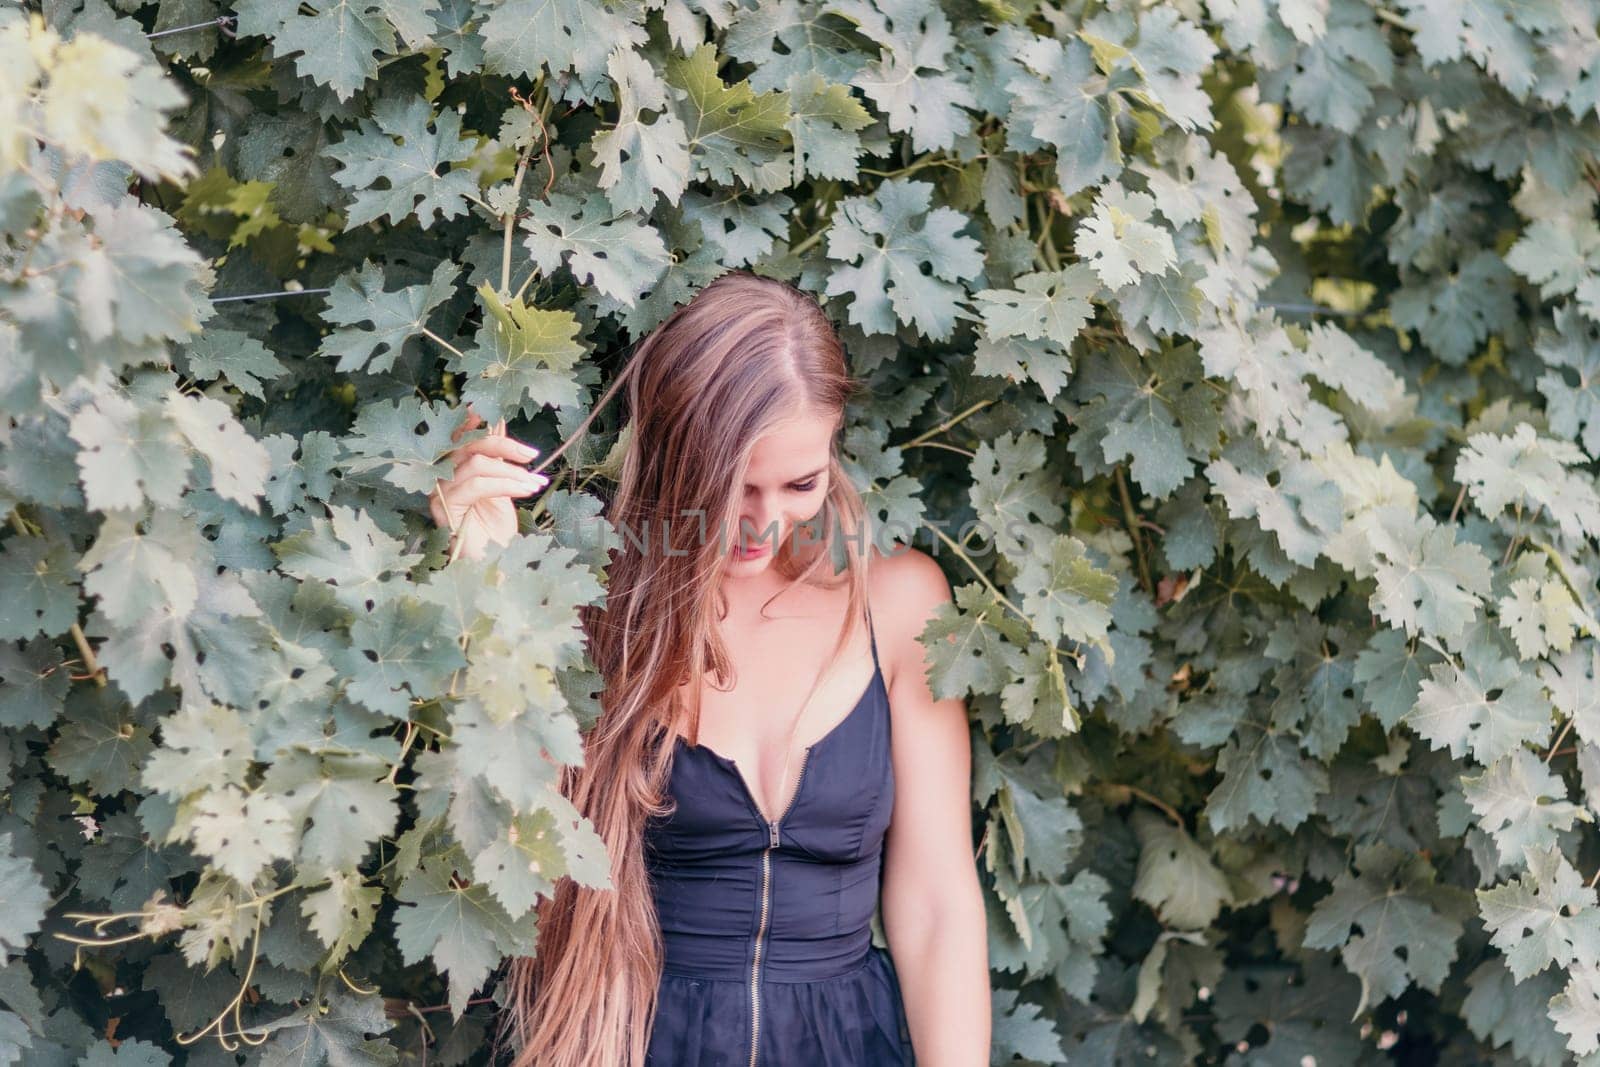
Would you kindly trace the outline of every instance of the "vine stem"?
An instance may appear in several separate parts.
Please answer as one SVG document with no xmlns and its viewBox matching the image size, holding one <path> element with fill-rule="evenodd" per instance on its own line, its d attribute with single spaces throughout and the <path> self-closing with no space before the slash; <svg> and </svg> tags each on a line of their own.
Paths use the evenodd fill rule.
<svg viewBox="0 0 1600 1067">
<path fill-rule="evenodd" d="M 501 217 L 504 232 L 501 261 L 501 278 L 499 290 L 503 297 L 508 294 L 511 269 L 511 253 L 517 215 L 517 208 L 520 203 L 520 190 L 527 169 L 531 144 L 520 153 L 513 181 L 510 210 Z"/>
<path fill-rule="evenodd" d="M 1120 789 L 1160 810 L 1181 830 L 1187 833 L 1186 825 L 1180 814 L 1170 805 L 1146 791 L 1136 786 L 1122 783 L 1115 783 L 1107 786 L 1111 789 Z"/>
<path fill-rule="evenodd" d="M 69 631 L 83 659 L 86 668 L 98 687 L 104 687 L 108 684 L 103 667 L 98 664 L 95 654 L 78 622 L 74 621 L 69 627 Z"/>
<path fill-rule="evenodd" d="M 925 441 L 899 446 L 903 449 L 916 448 L 935 448 L 951 451 L 970 459 L 975 457 L 975 452 L 948 443 L 935 441 Z"/>
<path fill-rule="evenodd" d="M 1154 588 L 1151 578 L 1148 560 L 1143 539 L 1140 534 L 1138 519 L 1126 482 L 1123 464 L 1117 463 L 1114 468 L 1117 486 L 1122 505 L 1128 533 L 1134 544 L 1140 571 L 1142 586 L 1147 593 L 1152 593 Z"/>
<path fill-rule="evenodd" d="M 1379 7 L 1374 9 L 1373 13 L 1379 20 L 1414 34 L 1417 32 L 1416 28 L 1395 12 Z"/>
<path fill-rule="evenodd" d="M 884 178 L 891 178 L 909 175 L 927 166 L 945 166 L 960 169 L 965 166 L 964 162 L 951 159 L 941 154 L 930 153 L 898 169 L 891 171 L 882 171 L 865 168 L 860 169 L 861 174 Z"/>
<path fill-rule="evenodd" d="M 903 449 L 921 444 L 949 430 L 980 410 L 997 402 L 994 398 L 974 403 L 964 410 L 907 442 L 895 446 Z"/>
<path fill-rule="evenodd" d="M 1569 717 L 1566 721 L 1547 751 L 1543 759 L 1546 764 L 1550 762 L 1555 753 L 1570 731 L 1573 724 L 1573 719 Z"/>
<path fill-rule="evenodd" d="M 89 642 L 78 621 L 74 620 L 68 628 L 82 659 L 87 674 L 79 677 L 91 677 L 97 686 L 103 688 L 108 684 L 104 669 L 99 663 Z M 9 517 L 12 524 L 19 534 L 26 537 L 34 536 L 17 508 L 13 506 Z"/>
<path fill-rule="evenodd" d="M 813 246 L 825 236 L 829 226 L 820 226 L 795 245 L 790 248 L 790 254 L 797 256 L 802 254 Z"/>
<path fill-rule="evenodd" d="M 1524 537 L 1524 533 L 1521 527 L 1523 508 L 1521 500 L 1516 503 L 1516 516 L 1517 528 L 1510 540 L 1500 563 L 1502 567 L 1507 564 L 1515 548 Z"/>
<path fill-rule="evenodd" d="M 957 543 L 936 526 L 923 519 L 922 524 L 928 528 L 958 556 L 978 579 L 1002 605 L 1009 609 L 1025 622 L 1031 618 L 1008 599 Z"/>
<path fill-rule="evenodd" d="M 508 296 L 511 271 L 511 251 L 521 196 L 520 192 L 535 143 L 531 142 L 520 151 L 512 187 L 512 199 L 509 212 L 502 216 L 504 231 L 502 251 L 500 294 Z M 540 143 L 544 156 L 548 159 L 549 134 L 544 122 L 544 117 L 516 87 L 512 86 L 510 92 L 518 104 L 535 117 L 540 129 Z M 543 84 L 542 72 L 535 94 Z"/>
<path fill-rule="evenodd" d="M 414 723 L 408 720 L 407 725 L 407 730 L 399 756 L 387 778 L 390 785 L 395 784 L 398 773 L 417 734 L 417 729 Z"/>
<path fill-rule="evenodd" d="M 425 326 L 420 331 L 422 335 L 428 338 L 447 350 L 460 359 L 465 360 L 465 355 L 456 347 L 429 328 Z"/>
<path fill-rule="evenodd" d="M 1044 201 L 1035 200 L 1035 205 L 1042 236 L 1040 243 L 1036 247 L 1036 251 L 1041 254 L 1047 267 L 1052 271 L 1060 269 L 1060 256 L 1054 243 L 1052 229 L 1055 219 L 1056 212 L 1053 204 L 1048 204 Z"/>
</svg>

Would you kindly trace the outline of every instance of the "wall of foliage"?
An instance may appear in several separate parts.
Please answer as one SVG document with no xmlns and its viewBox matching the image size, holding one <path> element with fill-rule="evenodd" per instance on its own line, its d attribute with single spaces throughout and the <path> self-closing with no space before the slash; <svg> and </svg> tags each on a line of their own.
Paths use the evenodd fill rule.
<svg viewBox="0 0 1600 1067">
<path fill-rule="evenodd" d="M 850 417 L 845 451 L 877 522 L 942 561 L 957 599 L 924 633 L 937 694 L 967 698 L 975 753 L 974 843 L 989 905 L 997 1063 L 1600 1064 L 1600 623 L 1596 623 L 1600 436 L 1600 4 L 1595 0 L 1232 0 L 1050 4 L 946 0 L 65 0 L 0 11 L 0 1002 L 0 1065 L 464 1063 L 483 1059 L 503 957 L 534 951 L 533 903 L 561 877 L 606 884 L 604 849 L 554 785 L 598 707 L 575 610 L 605 597 L 600 501 L 619 428 L 608 409 L 500 554 L 451 563 L 426 507 L 465 404 L 550 453 L 586 416 L 635 340 L 720 271 L 749 266 L 823 297 L 873 394 Z"/>
</svg>

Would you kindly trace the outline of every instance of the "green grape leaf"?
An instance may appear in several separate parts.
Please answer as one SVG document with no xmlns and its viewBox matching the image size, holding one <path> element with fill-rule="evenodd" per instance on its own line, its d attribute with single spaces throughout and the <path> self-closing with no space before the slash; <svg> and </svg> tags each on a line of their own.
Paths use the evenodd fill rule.
<svg viewBox="0 0 1600 1067">
<path fill-rule="evenodd" d="M 1505 328 L 1514 318 L 1511 275 L 1502 258 L 1484 249 L 1460 264 L 1455 272 L 1438 275 L 1396 291 L 1389 308 L 1396 324 L 1403 329 L 1417 330 L 1422 340 L 1446 363 L 1458 365 L 1466 361 L 1491 333 Z"/>
<path fill-rule="evenodd" d="M 997 692 L 1020 672 L 1023 662 L 1021 649 L 1007 639 L 1008 631 L 997 625 L 1002 609 L 980 583 L 971 582 L 954 589 L 954 603 L 940 604 L 918 639 L 924 642 L 931 665 L 927 673 L 927 680 L 936 699 L 964 696 L 968 692 Z"/>
<path fill-rule="evenodd" d="M 1553 709 L 1537 679 L 1526 674 L 1514 659 L 1484 654 L 1458 665 L 1452 662 L 1433 664 L 1420 684 L 1417 704 L 1403 720 L 1436 748 L 1448 748 L 1454 757 L 1470 754 L 1484 764 L 1492 764 L 1524 743 L 1546 744 L 1553 725 Z"/>
<path fill-rule="evenodd" d="M 338 325 L 323 340 L 320 353 L 338 358 L 336 369 L 344 374 L 354 370 L 376 375 L 392 369 L 406 342 L 425 333 L 431 312 L 451 297 L 460 267 L 446 260 L 437 263 L 429 282 L 385 292 L 383 269 L 367 258 L 358 271 L 346 272 L 334 281 L 323 318 Z"/>
<path fill-rule="evenodd" d="M 1403 628 L 1407 635 L 1422 633 L 1441 638 L 1459 636 L 1474 616 L 1481 599 L 1489 594 L 1489 563 L 1476 543 L 1458 542 L 1454 528 L 1437 522 L 1431 515 L 1390 505 L 1377 509 L 1370 533 L 1377 562 L 1377 586 L 1370 601 L 1374 611 L 1382 620 Z"/>
<path fill-rule="evenodd" d="M 172 1061 L 171 1056 L 151 1043 L 137 1039 L 122 1038 L 114 1049 L 104 1038 L 97 1042 L 77 1062 L 77 1067 L 167 1067 Z"/>
<path fill-rule="evenodd" d="M 461 116 L 448 108 L 435 115 L 428 100 L 397 95 L 380 97 L 370 120 L 361 121 L 358 132 L 349 133 L 323 151 L 342 166 L 332 177 L 354 195 L 343 226 L 346 231 L 384 217 L 397 224 L 413 215 L 424 230 L 438 219 L 448 220 L 466 213 L 469 198 L 476 198 L 478 184 L 468 168 L 455 166 L 471 158 L 473 143 L 461 137 Z"/>
<path fill-rule="evenodd" d="M 428 494 L 435 490 L 437 480 L 448 480 L 453 476 L 454 466 L 447 454 L 458 446 L 451 436 L 462 420 L 460 411 L 407 396 L 389 402 L 377 401 L 363 406 L 343 443 L 346 454 L 343 467 L 357 473 L 383 468 L 385 480 L 408 492 Z M 480 416 L 492 419 L 496 415 L 477 409 Z"/>
<path fill-rule="evenodd" d="M 1559 439 L 1540 437 L 1529 423 L 1522 422 L 1508 436 L 1485 432 L 1472 434 L 1461 451 L 1453 474 L 1459 483 L 1466 486 L 1475 504 L 1487 517 L 1494 518 L 1514 502 L 1520 512 L 1525 504 L 1529 511 L 1546 510 L 1566 537 L 1575 538 L 1600 535 L 1600 497 L 1591 478 L 1566 468 L 1586 462 L 1589 458 L 1575 445 Z"/>
<path fill-rule="evenodd" d="M 1580 443 L 1589 456 L 1600 454 L 1600 324 L 1586 318 L 1570 305 L 1555 309 L 1553 318 L 1555 329 L 1542 328 L 1534 349 L 1549 367 L 1538 379 L 1538 388 L 1547 401 L 1546 413 L 1551 431 L 1561 436 Z"/>
<path fill-rule="evenodd" d="M 948 338 L 954 329 L 962 281 L 974 279 L 983 266 L 977 240 L 960 233 L 970 220 L 947 206 L 931 206 L 931 184 L 904 178 L 890 178 L 881 183 L 871 196 L 851 196 L 840 203 L 826 232 L 828 256 L 842 264 L 831 268 L 825 291 L 828 296 L 851 294 L 847 320 L 867 333 L 894 333 L 896 321 L 914 326 L 933 340 Z"/>
<path fill-rule="evenodd" d="M 398 811 L 398 791 L 388 779 L 389 766 L 371 758 L 330 753 L 318 756 L 302 751 L 290 750 L 281 752 L 262 779 L 262 788 L 281 800 L 296 822 L 304 824 L 297 859 L 309 869 L 321 871 L 350 870 L 362 862 L 371 843 L 385 836 L 392 836 Z"/>
<path fill-rule="evenodd" d="M 1138 867 L 1132 890 L 1133 896 L 1154 908 L 1165 923 L 1181 929 L 1199 929 L 1210 925 L 1231 901 L 1231 891 L 1224 875 L 1214 864 L 1206 851 L 1182 828 L 1162 818 L 1140 811 L 1133 820 L 1140 844 Z"/>
<path fill-rule="evenodd" d="M 143 764 L 140 777 L 146 786 L 179 801 L 197 791 L 221 789 L 229 784 L 245 788 L 254 753 L 249 725 L 236 710 L 214 703 L 203 705 L 193 703 L 184 705 L 160 722 L 162 743 Z"/>
<path fill-rule="evenodd" d="M 594 99 L 596 86 L 604 82 L 608 58 L 616 48 L 641 48 L 648 38 L 642 24 L 646 5 L 634 0 L 507 0 L 494 6 L 479 26 L 487 69 L 506 75 L 534 79 L 547 74 L 555 78 L 570 70 L 576 78 L 576 94 L 583 99 Z"/>
<path fill-rule="evenodd" d="M 1511 634 L 1524 661 L 1539 658 L 1552 651 L 1565 651 L 1570 648 L 1576 628 L 1586 625 L 1585 616 L 1566 585 L 1558 579 L 1525 577 L 1511 583 L 1511 593 L 1497 601 L 1500 622 Z"/>
<path fill-rule="evenodd" d="M 430 956 L 448 981 L 451 1014 L 458 1019 L 466 1010 L 467 1001 L 506 953 L 531 953 L 534 938 L 533 911 L 519 919 L 511 919 L 483 882 L 464 885 L 452 863 L 458 852 L 424 858 L 420 869 L 406 878 L 395 895 L 401 906 L 395 917 L 396 940 L 405 963 L 414 964 Z"/>
<path fill-rule="evenodd" d="M 1042 1062 L 1060 1062 L 1065 1059 L 1060 1036 L 1049 1017 L 1042 1014 L 1042 1009 L 1032 1002 L 1021 1000 L 1017 990 L 997 987 L 991 990 L 992 1047 L 995 1055 L 1003 1057 L 1002 1062 L 1009 1062 L 1018 1058 Z"/>
<path fill-rule="evenodd" d="M 189 373 L 197 379 L 224 379 L 242 392 L 259 400 L 265 400 L 263 383 L 289 375 L 289 368 L 258 340 L 240 331 L 225 329 L 208 329 L 182 346 L 182 357 L 187 362 Z"/>
<path fill-rule="evenodd" d="M 1049 543 L 1024 559 L 1014 582 L 1022 595 L 1022 605 L 1036 634 L 1053 645 L 1064 637 L 1080 642 L 1103 644 L 1112 620 L 1109 605 L 1117 587 L 1117 578 L 1098 569 L 1088 557 L 1084 543 L 1069 535 L 1057 534 Z"/>
<path fill-rule="evenodd" d="M 1361 993 L 1357 1014 L 1403 992 L 1412 985 L 1437 992 L 1455 957 L 1462 930 L 1453 893 L 1435 883 L 1435 872 L 1423 857 L 1408 856 L 1384 845 L 1370 845 L 1356 851 L 1354 874 L 1345 871 L 1334 879 L 1332 892 L 1317 903 L 1304 930 L 1305 947 L 1337 950 L 1346 967 L 1361 980 Z"/>
<path fill-rule="evenodd" d="M 1481 775 L 1463 777 L 1462 786 L 1467 802 L 1480 819 L 1479 826 L 1492 836 L 1499 851 L 1502 864 L 1513 864 L 1522 858 L 1524 850 L 1544 850 L 1556 844 L 1559 832 L 1568 830 L 1576 819 L 1590 820 L 1587 811 L 1566 801 L 1567 787 L 1538 757 L 1525 748 L 1516 748 L 1490 765 Z"/>
<path fill-rule="evenodd" d="M 946 15 L 937 7 L 914 0 L 835 0 L 826 7 L 855 23 L 862 34 L 880 45 L 880 58 L 854 73 L 849 82 L 863 91 L 885 114 L 889 130 L 909 132 L 916 153 L 950 148 L 958 137 L 970 132 L 972 118 L 961 109 L 977 106 L 972 88 L 958 72 L 949 70 L 948 55 L 955 43 Z"/>
<path fill-rule="evenodd" d="M 786 186 L 793 172 L 792 142 L 788 129 L 791 113 L 788 92 L 781 90 L 756 92 L 747 80 L 728 85 L 719 77 L 717 49 L 707 42 L 686 55 L 672 54 L 665 62 L 663 77 L 677 91 L 677 108 L 683 126 L 688 132 L 688 147 L 695 177 L 724 185 L 742 183 L 757 192 L 773 192 Z"/>
<path fill-rule="evenodd" d="M 1224 777 L 1206 799 L 1205 815 L 1213 830 L 1220 834 L 1244 828 L 1252 818 L 1264 826 L 1277 823 L 1291 830 L 1303 823 L 1315 810 L 1317 797 L 1328 789 L 1328 776 L 1322 767 L 1303 758 L 1294 739 L 1248 718 L 1239 723 L 1237 733 L 1219 753 L 1215 764 Z"/>
<path fill-rule="evenodd" d="M 470 375 L 464 395 L 481 417 L 490 420 L 518 411 L 527 414 L 546 406 L 575 409 L 582 402 L 575 371 L 586 349 L 577 339 L 581 326 L 569 310 L 544 310 L 505 300 L 486 283 L 476 290 L 485 313 L 473 347 L 450 363 Z M 595 249 L 593 255 L 604 257 L 604 249 Z"/>
<path fill-rule="evenodd" d="M 381 887 L 364 885 L 358 875 L 334 870 L 325 886 L 308 893 L 301 902 L 301 911 L 310 928 L 329 950 L 331 958 L 339 960 L 360 945 L 371 931 L 383 894 Z"/>
<path fill-rule="evenodd" d="M 0 895 L 6 901 L 5 918 L 0 924 L 0 950 L 9 955 L 25 951 L 30 939 L 42 926 L 50 896 L 34 865 L 27 857 L 16 855 L 14 832 L 0 833 Z"/>
<path fill-rule="evenodd" d="M 1600 958 L 1600 901 L 1593 887 L 1588 887 L 1556 847 L 1529 847 L 1526 852 L 1527 869 L 1517 881 L 1476 892 L 1493 945 L 1506 954 L 1506 965 L 1518 983 L 1554 964 L 1567 968 L 1575 962 L 1591 966 Z"/>
<path fill-rule="evenodd" d="M 347 694 L 367 707 L 402 721 L 408 719 L 411 701 L 446 689 L 451 673 L 467 664 L 455 634 L 442 624 L 445 618 L 442 607 L 410 597 L 381 600 L 371 611 L 358 615 L 350 626 L 350 647 L 335 657 L 335 664 L 349 680 Z"/>
<path fill-rule="evenodd" d="M 1097 70 L 1090 46 L 1076 37 L 1064 43 L 1053 38 L 1033 37 L 1023 45 L 1018 57 L 1023 67 L 1004 86 L 1013 99 L 1006 127 L 1030 140 L 1037 139 L 1056 148 L 1056 180 L 1063 194 L 1070 195 L 1113 176 L 1124 159 L 1114 120 L 1117 112 L 1114 90 L 1127 87 L 1138 80 L 1133 72 L 1107 79 Z"/>
<path fill-rule="evenodd" d="M 1013 337 L 1050 340 L 1063 347 L 1070 345 L 1093 314 L 1091 299 L 1099 293 L 1100 286 L 1093 272 L 1082 264 L 1075 264 L 1058 271 L 1036 271 L 1019 277 L 1011 289 L 982 289 L 973 294 L 983 320 L 986 337 L 990 339 Z"/>
<path fill-rule="evenodd" d="M 529 231 L 523 242 L 539 271 L 550 275 L 565 263 L 576 281 L 592 283 L 599 291 L 630 306 L 655 285 L 671 258 L 659 232 L 641 217 L 615 209 L 603 194 L 593 193 L 581 198 L 553 191 L 547 203 L 533 203 L 521 225 Z"/>
<path fill-rule="evenodd" d="M 864 147 L 860 132 L 873 124 L 872 115 L 851 93 L 846 85 L 828 81 L 817 70 L 806 70 L 792 76 L 788 83 L 790 114 L 787 126 L 792 138 L 794 161 L 793 182 L 798 183 L 810 177 L 847 181 L 855 179 Z M 760 90 L 756 75 L 751 83 Z"/>
<path fill-rule="evenodd" d="M 1600 685 L 1595 684 L 1600 677 L 1600 644 L 1587 640 L 1537 665 L 1538 678 L 1549 691 L 1550 698 L 1559 712 L 1571 720 L 1584 740 L 1600 743 Z"/>
<path fill-rule="evenodd" d="M 1099 188 L 1094 211 L 1079 224 L 1073 249 L 1082 260 L 1090 265 L 1109 289 L 1119 289 L 1148 274 L 1161 274 L 1178 263 L 1170 231 L 1149 221 L 1157 202 L 1150 194 L 1129 191 L 1114 182 Z"/>
<path fill-rule="evenodd" d="M 660 194 L 671 204 L 678 204 L 687 188 L 690 174 L 688 135 L 681 118 L 670 107 L 666 84 L 642 55 L 629 49 L 617 49 L 607 59 L 607 73 L 616 85 L 618 119 L 615 126 L 594 136 L 595 161 L 601 168 L 598 186 L 605 191 L 611 204 L 620 212 L 648 212 Z M 655 115 L 647 124 L 643 116 L 647 110 Z"/>
<path fill-rule="evenodd" d="M 377 77 L 381 65 L 378 56 L 393 56 L 405 49 L 425 48 L 434 27 L 426 13 L 434 0 L 336 0 L 306 12 L 266 0 L 241 0 L 236 9 L 238 32 L 272 38 L 274 53 L 280 57 L 295 57 L 295 68 L 303 75 L 330 87 L 342 101 L 353 97 L 369 79 Z"/>
<path fill-rule="evenodd" d="M 394 1022 L 386 1016 L 384 997 L 377 995 L 356 995 L 342 988 L 336 988 L 287 1014 L 257 1028 L 271 1036 L 263 1048 L 260 1061 L 263 1067 L 291 1067 L 296 1064 L 323 1063 L 369 1067 L 398 1064 L 401 1054 L 387 1038 L 368 1038 L 368 1034 L 383 1034 L 394 1028 Z"/>
<path fill-rule="evenodd" d="M 51 636 L 61 633 L 77 621 L 78 593 L 74 585 L 76 560 L 72 559 L 61 544 L 42 538 L 14 537 L 0 544 L 0 638 L 12 640 L 30 638 L 40 634 Z M 132 524 L 116 516 L 108 516 L 105 523 Z M 0 646 L 0 663 L 10 650 Z M 5 713 L 0 710 L 0 724 L 6 724 Z M 85 581 L 86 592 L 95 590 Z M 185 570 L 178 579 L 179 584 L 187 574 Z"/>
<path fill-rule="evenodd" d="M 329 582 L 339 603 L 348 611 L 364 613 L 386 598 L 386 584 L 421 560 L 421 554 L 403 552 L 401 542 L 383 532 L 366 512 L 341 505 L 329 505 L 331 519 L 313 518 L 308 527 L 272 545 L 284 572 L 303 581 Z"/>
<path fill-rule="evenodd" d="M 296 824 L 288 807 L 277 797 L 264 793 L 247 794 L 236 786 L 230 785 L 221 789 L 204 792 L 193 803 L 190 831 L 196 848 L 214 861 L 216 869 L 243 885 L 251 884 L 263 868 L 275 860 L 286 860 L 293 857 L 297 835 Z"/>
</svg>

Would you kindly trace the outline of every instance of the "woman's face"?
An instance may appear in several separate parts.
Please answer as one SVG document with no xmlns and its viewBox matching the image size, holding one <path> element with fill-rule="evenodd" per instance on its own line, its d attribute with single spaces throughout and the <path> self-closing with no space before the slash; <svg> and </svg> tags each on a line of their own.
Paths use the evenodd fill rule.
<svg viewBox="0 0 1600 1067">
<path fill-rule="evenodd" d="M 789 420 L 756 442 L 747 471 L 739 509 L 739 530 L 728 532 L 730 562 L 729 574 L 744 577 L 766 570 L 778 548 L 792 535 L 796 524 L 811 518 L 820 510 L 829 489 L 828 478 L 832 439 L 838 423 L 831 418 L 804 413 Z M 755 555 L 742 554 L 741 547 L 753 548 Z"/>
</svg>

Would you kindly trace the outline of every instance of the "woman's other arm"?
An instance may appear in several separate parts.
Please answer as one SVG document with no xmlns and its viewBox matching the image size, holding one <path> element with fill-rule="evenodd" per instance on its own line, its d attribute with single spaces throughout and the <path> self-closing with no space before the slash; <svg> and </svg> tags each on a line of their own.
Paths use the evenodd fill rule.
<svg viewBox="0 0 1600 1067">
<path fill-rule="evenodd" d="M 918 1067 L 985 1067 L 990 1062 L 991 1000 L 985 913 L 971 837 L 971 751 L 967 712 L 962 698 L 935 700 L 927 680 L 926 651 L 917 638 L 941 603 L 953 603 L 951 588 L 936 560 L 913 548 L 882 560 L 874 600 L 892 620 L 880 635 L 880 646 L 894 666 L 891 700 L 896 798 L 886 844 L 882 907 L 884 930 L 900 982 Z"/>
</svg>

